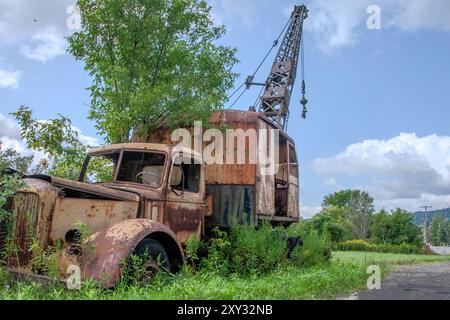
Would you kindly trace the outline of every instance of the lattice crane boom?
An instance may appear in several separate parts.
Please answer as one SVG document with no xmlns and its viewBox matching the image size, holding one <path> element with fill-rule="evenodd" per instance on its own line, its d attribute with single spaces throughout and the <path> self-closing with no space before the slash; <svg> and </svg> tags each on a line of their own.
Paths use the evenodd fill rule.
<svg viewBox="0 0 450 320">
<path fill-rule="evenodd" d="M 295 81 L 299 59 L 299 55 L 302 43 L 303 27 L 304 20 L 308 17 L 308 10 L 305 5 L 295 6 L 290 22 L 274 62 L 269 76 L 265 84 L 264 92 L 261 98 L 260 110 L 269 118 L 281 129 L 286 130 L 289 116 L 289 106 L 292 92 Z M 308 102 L 305 97 L 305 86 L 304 79 L 302 79 L 302 92 L 303 96 L 301 102 L 303 106 L 303 117 L 306 117 L 306 105 Z"/>
</svg>

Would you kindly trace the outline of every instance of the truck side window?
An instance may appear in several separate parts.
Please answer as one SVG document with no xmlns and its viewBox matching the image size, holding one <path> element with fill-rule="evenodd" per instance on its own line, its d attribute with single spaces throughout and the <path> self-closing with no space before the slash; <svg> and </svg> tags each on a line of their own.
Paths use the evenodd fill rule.
<svg viewBox="0 0 450 320">
<path fill-rule="evenodd" d="M 197 164 L 187 164 L 183 162 L 178 165 L 174 164 L 171 175 L 171 187 L 177 190 L 188 192 L 197 193 L 200 191 L 200 183 L 201 165 Z"/>
</svg>

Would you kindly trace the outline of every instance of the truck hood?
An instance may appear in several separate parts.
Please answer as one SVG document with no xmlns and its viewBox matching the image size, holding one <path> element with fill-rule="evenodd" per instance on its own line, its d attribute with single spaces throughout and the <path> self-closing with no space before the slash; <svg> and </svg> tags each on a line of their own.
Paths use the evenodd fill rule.
<svg viewBox="0 0 450 320">
<path fill-rule="evenodd" d="M 135 193 L 114 189 L 103 186 L 102 185 L 90 184 L 52 176 L 43 176 L 28 176 L 25 178 L 31 179 L 35 179 L 44 180 L 50 183 L 54 186 L 63 189 L 67 191 L 72 191 L 93 196 L 98 196 L 109 199 L 114 200 L 129 201 L 140 202 L 140 197 Z"/>
</svg>

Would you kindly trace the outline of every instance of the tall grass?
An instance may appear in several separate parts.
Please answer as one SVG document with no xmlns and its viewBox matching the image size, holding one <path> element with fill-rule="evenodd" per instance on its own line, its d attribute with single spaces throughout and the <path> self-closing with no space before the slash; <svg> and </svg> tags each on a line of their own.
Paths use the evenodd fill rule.
<svg viewBox="0 0 450 320">
<path fill-rule="evenodd" d="M 84 281 L 81 290 L 71 291 L 62 286 L 54 285 L 48 287 L 38 284 L 12 282 L 0 268 L 0 299 L 15 300 L 19 299 L 62 300 L 158 300 L 164 299 L 173 300 L 187 299 L 192 300 L 225 299 L 237 300 L 242 299 L 254 299 L 258 300 L 271 299 L 279 300 L 302 299 L 331 299 L 348 295 L 356 290 L 364 290 L 367 279 L 367 265 L 378 264 L 382 267 L 382 271 L 385 275 L 393 264 L 450 261 L 450 256 L 399 255 L 395 254 L 384 254 L 360 252 L 334 252 L 332 262 L 308 267 L 300 267 L 293 265 L 281 266 L 270 272 L 258 275 L 245 275 L 231 274 L 223 277 L 215 272 L 194 272 L 192 267 L 186 266 L 181 273 L 175 275 L 157 274 L 153 281 L 144 285 L 120 285 L 114 290 L 103 290 L 94 281 Z"/>
<path fill-rule="evenodd" d="M 279 227 L 274 227 L 268 223 L 263 223 L 259 226 L 234 224 L 230 231 L 226 232 L 216 229 L 214 238 L 205 243 L 201 243 L 194 239 L 188 240 L 187 251 L 189 261 L 197 261 L 203 251 L 203 257 L 193 270 L 199 272 L 211 272 L 222 276 L 237 275 L 245 276 L 265 274 L 283 266 L 293 266 L 302 267 L 325 263 L 330 259 L 330 243 L 326 238 L 318 236 L 315 232 L 305 236 L 303 246 L 297 246 L 292 255 L 292 259 L 288 258 L 287 232 L 285 228 Z"/>
</svg>

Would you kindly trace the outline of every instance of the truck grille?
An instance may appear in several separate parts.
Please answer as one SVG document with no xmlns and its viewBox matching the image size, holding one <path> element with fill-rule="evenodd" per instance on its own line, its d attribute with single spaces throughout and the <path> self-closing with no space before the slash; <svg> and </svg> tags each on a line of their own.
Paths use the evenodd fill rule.
<svg viewBox="0 0 450 320">
<path fill-rule="evenodd" d="M 32 255 L 30 248 L 36 233 L 37 223 L 41 205 L 40 204 L 40 200 L 38 195 L 33 193 L 18 193 L 14 198 L 14 248 L 16 252 L 15 257 L 11 257 L 15 266 L 24 266 L 30 262 Z"/>
</svg>

